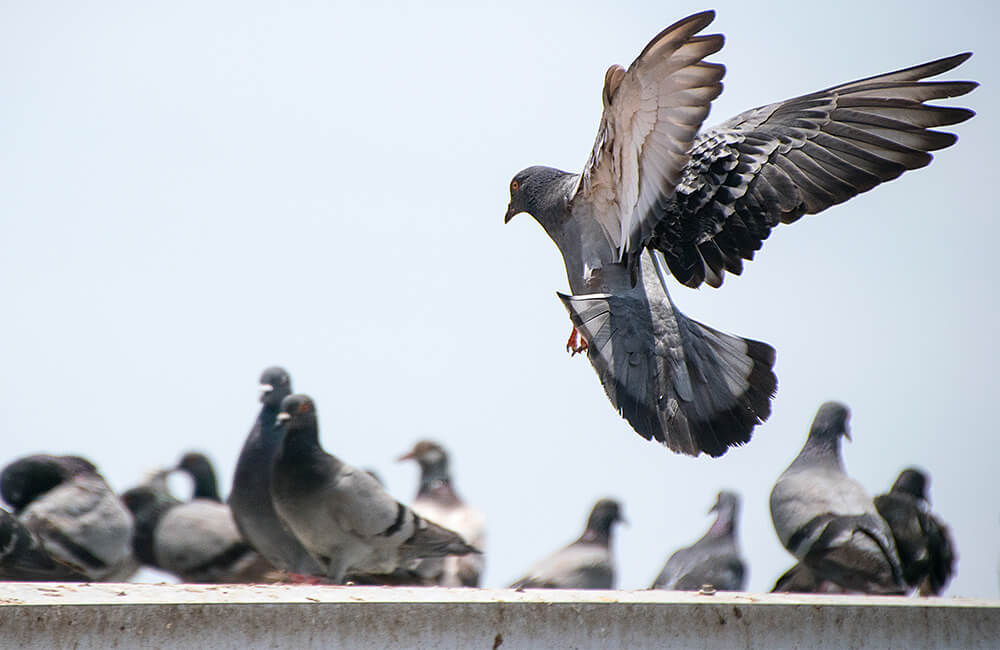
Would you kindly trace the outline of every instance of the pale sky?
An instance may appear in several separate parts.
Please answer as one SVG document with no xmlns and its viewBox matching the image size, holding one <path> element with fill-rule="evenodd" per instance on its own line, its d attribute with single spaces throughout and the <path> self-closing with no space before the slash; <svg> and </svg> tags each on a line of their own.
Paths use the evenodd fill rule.
<svg viewBox="0 0 1000 650">
<path fill-rule="evenodd" d="M 978 80 L 984 87 L 949 104 L 971 107 L 979 116 L 954 128 L 961 138 L 930 165 L 844 204 L 776 230 L 753 262 L 717 290 L 669 286 L 674 300 L 688 316 L 727 332 L 766 341 L 776 347 L 779 388 L 772 416 L 747 446 L 718 459 L 681 457 L 638 437 L 612 409 L 587 361 L 563 351 L 571 325 L 555 293 L 568 287 L 558 251 L 526 214 L 503 226 L 509 179 L 522 168 L 542 163 L 577 172 L 587 160 L 600 116 L 603 73 L 611 63 L 628 64 L 661 28 L 707 6 L 700 3 L 494 3 L 488 6 L 397 4 L 358 8 L 327 2 L 0 2 L 0 284 L 4 462 L 37 451 L 86 454 L 118 490 L 194 448 L 215 459 L 226 492 L 239 450 L 257 412 L 256 380 L 263 367 L 280 363 L 318 404 L 323 444 L 350 463 L 376 468 L 395 496 L 408 501 L 416 489 L 417 468 L 391 462 L 421 437 L 437 438 L 452 451 L 457 489 L 489 517 L 486 587 L 508 585 L 537 559 L 578 536 L 594 499 L 618 497 L 630 522 L 615 539 L 622 588 L 647 588 L 670 552 L 702 536 L 716 491 L 730 487 L 745 496 L 741 535 L 752 590 L 766 590 L 793 561 L 774 535 L 766 503 L 773 482 L 798 452 L 818 404 L 833 398 L 851 405 L 853 442 L 844 451 L 847 469 L 874 494 L 887 490 L 901 468 L 917 464 L 931 473 L 933 508 L 953 529 L 960 561 L 949 595 L 997 597 L 1000 530 L 996 417 L 1000 318 L 992 250 L 1000 236 L 995 198 L 1000 10 L 987 2 L 854 2 L 713 2 L 727 46 L 710 60 L 728 65 L 724 91 L 707 124 L 761 104 L 972 49 L 976 56 L 946 78 Z"/>
</svg>

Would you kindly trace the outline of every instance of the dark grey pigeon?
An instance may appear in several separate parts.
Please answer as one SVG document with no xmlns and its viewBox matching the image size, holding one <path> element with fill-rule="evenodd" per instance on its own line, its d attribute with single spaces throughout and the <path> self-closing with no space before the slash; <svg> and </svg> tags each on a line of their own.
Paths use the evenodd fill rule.
<svg viewBox="0 0 1000 650">
<path fill-rule="evenodd" d="M 469 544 L 479 549 L 485 546 L 485 517 L 481 512 L 464 502 L 454 489 L 450 468 L 448 452 L 438 443 L 426 439 L 416 443 L 412 450 L 400 457 L 399 461 L 414 460 L 419 464 L 421 473 L 417 495 L 410 506 L 418 515 L 456 532 Z M 455 557 L 423 559 L 413 570 L 429 584 L 451 587 L 478 587 L 484 567 L 484 556 L 480 554 L 469 554 Z"/>
<path fill-rule="evenodd" d="M 615 523 L 624 521 L 620 504 L 612 499 L 601 499 L 594 505 L 582 535 L 575 541 L 544 559 L 531 568 L 526 576 L 514 582 L 511 587 L 516 589 L 533 588 L 568 589 L 613 589 L 616 581 L 615 561 L 611 546 L 612 528 Z"/>
<path fill-rule="evenodd" d="M 166 480 L 167 472 L 156 472 L 146 483 L 130 489 L 122 495 L 122 500 L 132 512 L 136 521 L 136 531 L 133 542 L 136 557 L 143 563 L 174 574 L 184 582 L 205 583 L 227 583 L 273 581 L 276 576 L 273 566 L 251 548 L 238 532 L 228 506 L 212 499 L 195 498 L 187 502 L 180 501 L 170 494 Z"/>
<path fill-rule="evenodd" d="M 9 581 L 44 581 L 71 582 L 88 581 L 89 577 L 79 568 L 71 566 L 51 556 L 37 537 L 12 514 L 0 508 L 0 580 Z"/>
<path fill-rule="evenodd" d="M 213 465 L 207 456 L 199 452 L 189 452 L 183 455 L 176 469 L 187 474 L 193 480 L 193 499 L 204 499 L 219 502 L 223 501 L 219 494 L 215 470 Z"/>
<path fill-rule="evenodd" d="M 870 496 L 860 484 L 846 474 L 840 452 L 840 438 L 848 434 L 849 409 L 837 402 L 827 402 L 819 408 L 804 446 L 796 458 L 777 480 L 770 495 L 770 508 L 774 527 L 782 544 L 821 580 L 830 581 L 850 591 L 877 594 L 897 594 L 906 591 L 894 541 L 888 525 L 879 515 Z"/>
<path fill-rule="evenodd" d="M 229 501 L 236 524 L 246 540 L 278 568 L 297 575 L 323 576 L 325 570 L 309 553 L 278 516 L 271 497 L 271 469 L 281 444 L 283 432 L 276 423 L 282 400 L 293 392 L 290 376 L 283 368 L 275 366 L 265 369 L 260 377 L 261 407 L 259 414 L 245 442 L 236 465 Z"/>
<path fill-rule="evenodd" d="M 954 570 L 955 552 L 949 529 L 929 511 L 929 498 L 927 494 L 928 477 L 923 471 L 909 467 L 899 474 L 889 493 L 877 496 L 874 501 L 875 507 L 889 525 L 895 540 L 902 566 L 904 579 L 909 586 L 919 590 L 920 595 L 939 595 L 950 580 Z"/>
<path fill-rule="evenodd" d="M 822 594 L 845 593 L 845 590 L 834 583 L 817 578 L 810 569 L 800 562 L 795 565 L 779 577 L 771 590 L 772 593 L 817 593 Z"/>
<path fill-rule="evenodd" d="M 740 507 L 740 497 L 732 492 L 722 490 L 710 512 L 717 512 L 716 520 L 704 536 L 692 545 L 677 551 L 671 555 L 653 584 L 653 588 L 672 590 L 697 591 L 705 585 L 712 585 L 716 590 L 733 591 L 743 591 L 745 584 L 745 566 L 741 556 L 736 532 Z"/>
<path fill-rule="evenodd" d="M 271 490 L 276 511 L 292 532 L 323 567 L 326 577 L 336 583 L 343 583 L 346 573 L 390 574 L 399 569 L 409 568 L 420 559 L 479 552 L 457 534 L 423 518 L 390 496 L 370 474 L 345 463 L 324 451 L 319 444 L 317 414 L 311 397 L 296 394 L 283 399 L 278 419 L 283 423 L 284 437 L 273 467 Z"/>
<path fill-rule="evenodd" d="M 74 567 L 93 581 L 120 579 L 132 574 L 135 568 L 131 553 L 131 540 L 133 533 L 133 519 L 92 463 L 77 456 L 56 456 L 39 454 L 20 459 L 6 466 L 0 476 L 0 492 L 5 502 L 13 508 L 21 524 L 35 535 L 50 556 L 58 562 Z"/>
<path fill-rule="evenodd" d="M 720 286 L 726 271 L 739 274 L 775 226 L 821 211 L 931 161 L 930 152 L 953 144 L 956 136 L 929 128 L 964 122 L 974 114 L 968 109 L 927 105 L 925 101 L 962 95 L 977 87 L 974 82 L 924 82 L 920 80 L 952 70 L 971 55 L 963 54 L 830 88 L 748 111 L 713 128 L 700 130 L 713 99 L 721 93 L 724 66 L 702 60 L 723 48 L 722 35 L 698 35 L 715 17 L 711 10 L 685 18 L 656 35 L 627 70 L 614 64 L 606 73 L 603 94 L 604 111 L 589 161 L 580 175 L 540 166 L 525 168 L 512 179 L 505 222 L 521 212 L 531 213 L 562 253 L 572 296 L 560 294 L 574 327 L 569 346 L 586 352 L 612 404 L 643 438 L 657 440 L 678 453 L 718 455 L 749 440 L 755 427 L 769 416 L 777 382 L 772 369 L 776 352 L 765 343 L 724 334 L 686 317 L 673 304 L 665 287 L 668 273 L 688 287 Z"/>
</svg>

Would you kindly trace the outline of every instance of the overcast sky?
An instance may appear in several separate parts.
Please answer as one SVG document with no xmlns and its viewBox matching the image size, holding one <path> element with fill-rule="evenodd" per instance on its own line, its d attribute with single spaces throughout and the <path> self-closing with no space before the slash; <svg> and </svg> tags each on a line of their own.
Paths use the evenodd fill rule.
<svg viewBox="0 0 1000 650">
<path fill-rule="evenodd" d="M 997 597 L 1000 543 L 997 425 L 1000 314 L 993 249 L 1000 238 L 996 201 L 998 6 L 990 2 L 713 2 L 727 46 L 711 59 L 728 65 L 724 94 L 714 103 L 709 125 L 750 107 L 971 49 L 977 55 L 947 78 L 979 80 L 984 87 L 950 104 L 972 107 L 979 116 L 954 128 L 961 140 L 924 168 L 824 213 L 777 229 L 741 277 L 728 276 L 721 290 L 669 287 L 685 314 L 719 329 L 775 345 L 779 388 L 772 416 L 747 446 L 718 459 L 681 457 L 638 437 L 610 406 L 588 361 L 563 351 L 571 324 L 555 293 L 568 287 L 558 251 L 526 214 L 503 226 L 509 179 L 532 163 L 579 171 L 590 151 L 600 114 L 603 73 L 610 63 L 628 64 L 660 29 L 706 5 L 694 2 L 600 3 L 502 2 L 483 7 L 368 4 L 364 10 L 328 2 L 0 2 L 0 359 L 2 461 L 38 451 L 86 454 L 119 490 L 192 448 L 213 456 L 227 490 L 236 458 L 257 411 L 256 377 L 268 364 L 288 367 L 296 389 L 317 399 L 323 445 L 351 463 L 376 468 L 397 498 L 412 499 L 418 471 L 391 461 L 420 438 L 435 437 L 451 449 L 458 490 L 489 517 L 486 586 L 508 585 L 538 558 L 577 537 L 594 500 L 607 494 L 621 499 L 630 523 L 616 539 L 621 588 L 646 588 L 670 552 L 697 539 L 711 523 L 706 512 L 719 488 L 737 489 L 745 498 L 741 535 L 753 590 L 766 590 L 793 561 L 773 533 L 766 502 L 773 482 L 799 450 L 818 404 L 833 398 L 851 405 L 853 442 L 843 450 L 848 470 L 874 494 L 886 490 L 903 467 L 916 464 L 931 472 L 933 508 L 952 526 L 960 561 L 949 595 Z"/>
</svg>

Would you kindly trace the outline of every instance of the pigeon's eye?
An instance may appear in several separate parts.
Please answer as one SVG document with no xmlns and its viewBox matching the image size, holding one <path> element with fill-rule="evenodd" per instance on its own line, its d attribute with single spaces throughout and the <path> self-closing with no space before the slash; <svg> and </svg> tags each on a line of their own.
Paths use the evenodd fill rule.
<svg viewBox="0 0 1000 650">
<path fill-rule="evenodd" d="M 310 412 L 310 406 L 308 402 L 304 402 L 299 405 L 297 409 L 296 409 L 298 413 L 302 414 L 306 414 Z"/>
<path fill-rule="evenodd" d="M 510 186 L 511 192 L 516 192 L 519 188 L 519 183 L 517 180 L 513 180 Z"/>
</svg>

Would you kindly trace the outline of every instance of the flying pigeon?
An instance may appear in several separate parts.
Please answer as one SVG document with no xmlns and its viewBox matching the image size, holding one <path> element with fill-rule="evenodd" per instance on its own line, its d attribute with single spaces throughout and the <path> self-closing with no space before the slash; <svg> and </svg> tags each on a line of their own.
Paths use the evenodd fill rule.
<svg viewBox="0 0 1000 650">
<path fill-rule="evenodd" d="M 218 486 L 214 467 L 209 459 L 203 454 L 199 452 L 189 452 L 183 455 L 176 469 L 185 473 L 192 479 L 194 488 L 192 499 L 204 499 L 217 502 L 222 501 L 218 491 Z"/>
<path fill-rule="evenodd" d="M 777 480 L 770 495 L 770 507 L 773 525 L 781 543 L 821 580 L 830 581 L 850 591 L 877 594 L 903 593 L 905 589 L 896 549 L 889 526 L 878 514 L 870 496 L 860 484 L 846 474 L 840 452 L 840 436 L 848 436 L 849 409 L 840 403 L 828 402 L 820 407 L 813 422 L 807 441 L 796 458 Z"/>
<path fill-rule="evenodd" d="M 158 471 L 144 483 L 125 492 L 121 497 L 136 519 L 136 531 L 133 544 L 136 557 L 143 563 L 174 574 L 184 582 L 201 583 L 227 583 L 272 581 L 276 576 L 273 566 L 251 548 L 238 532 L 228 506 L 209 498 L 195 498 L 187 502 L 180 501 L 169 492 L 166 480 L 169 471 Z"/>
<path fill-rule="evenodd" d="M 955 135 L 930 129 L 968 120 L 974 113 L 968 109 L 927 105 L 925 101 L 968 94 L 976 82 L 925 82 L 920 80 L 952 70 L 972 55 L 968 53 L 837 86 L 748 111 L 715 127 L 700 131 L 713 99 L 721 93 L 724 66 L 702 60 L 722 49 L 723 35 L 698 35 L 715 17 L 710 10 L 683 19 L 655 36 L 628 69 L 613 64 L 606 73 L 603 92 L 603 114 L 590 158 L 580 175 L 542 166 L 527 167 L 513 177 L 505 223 L 522 211 L 532 215 L 562 253 L 572 295 L 559 294 L 574 327 L 568 348 L 586 351 L 612 404 L 642 438 L 657 440 L 678 453 L 720 455 L 730 447 L 748 442 L 755 426 L 768 418 L 776 386 L 774 349 L 765 343 L 724 334 L 686 317 L 672 303 L 665 284 L 668 273 L 687 287 L 721 286 L 726 271 L 738 275 L 776 225 L 819 212 L 931 161 L 930 152 L 953 144 Z"/>
<path fill-rule="evenodd" d="M 80 569 L 69 565 L 51 556 L 45 549 L 41 541 L 12 514 L 0 508 L 0 580 L 9 581 L 38 581 L 77 582 L 88 581 L 89 577 Z"/>
<path fill-rule="evenodd" d="M 449 456 L 441 445 L 432 441 L 418 441 L 411 451 L 400 457 L 399 461 L 414 460 L 420 465 L 421 475 L 417 495 L 411 506 L 418 515 L 457 532 L 466 542 L 481 550 L 485 543 L 485 518 L 483 514 L 463 501 L 454 490 L 449 465 Z M 483 554 L 469 554 L 464 556 L 455 556 L 422 560 L 414 570 L 431 584 L 450 587 L 478 587 L 484 567 Z"/>
<path fill-rule="evenodd" d="M 888 493 L 877 496 L 874 501 L 875 507 L 891 529 L 901 561 L 904 579 L 909 586 L 918 588 L 920 595 L 939 595 L 950 580 L 954 570 L 955 552 L 948 527 L 930 513 L 927 492 L 928 477 L 923 471 L 913 468 L 908 468 L 901 472 Z"/>
<path fill-rule="evenodd" d="M 291 378 L 285 369 L 276 366 L 265 369 L 260 377 L 261 407 L 259 414 L 245 442 L 236 465 L 229 502 L 237 526 L 247 541 L 277 567 L 293 574 L 315 576 L 324 575 L 324 569 L 309 553 L 278 516 L 271 497 L 271 470 L 282 440 L 283 432 L 276 423 L 282 400 L 292 393 Z"/>
<path fill-rule="evenodd" d="M 325 452 L 319 444 L 317 415 L 313 400 L 306 395 L 294 394 L 283 399 L 278 420 L 283 423 L 284 437 L 273 467 L 271 490 L 277 513 L 293 533 L 323 567 L 326 577 L 335 583 L 343 583 L 347 573 L 389 574 L 401 568 L 409 568 L 419 559 L 479 553 L 457 534 L 423 518 L 391 497 L 371 475 Z"/>
<path fill-rule="evenodd" d="M 741 591 L 745 584 L 745 566 L 741 557 L 736 532 L 740 507 L 740 497 L 732 492 L 720 491 L 711 512 L 717 512 L 716 520 L 704 536 L 692 545 L 674 552 L 667 561 L 654 583 L 652 588 L 674 590 L 697 591 L 707 584 L 718 590 Z"/>
<path fill-rule="evenodd" d="M 594 505 L 583 533 L 578 539 L 538 563 L 522 578 L 513 583 L 511 587 L 516 589 L 533 588 L 578 589 L 614 589 L 616 577 L 615 562 L 611 547 L 611 535 L 613 524 L 624 521 L 619 503 L 612 499 L 601 499 Z"/>
<path fill-rule="evenodd" d="M 73 567 L 92 581 L 123 579 L 132 574 L 136 568 L 131 556 L 131 540 L 133 533 L 133 519 L 92 463 L 77 456 L 56 456 L 40 454 L 20 459 L 7 465 L 0 476 L 0 495 L 14 510 L 20 523 L 37 538 L 46 551 L 55 561 Z"/>
</svg>

